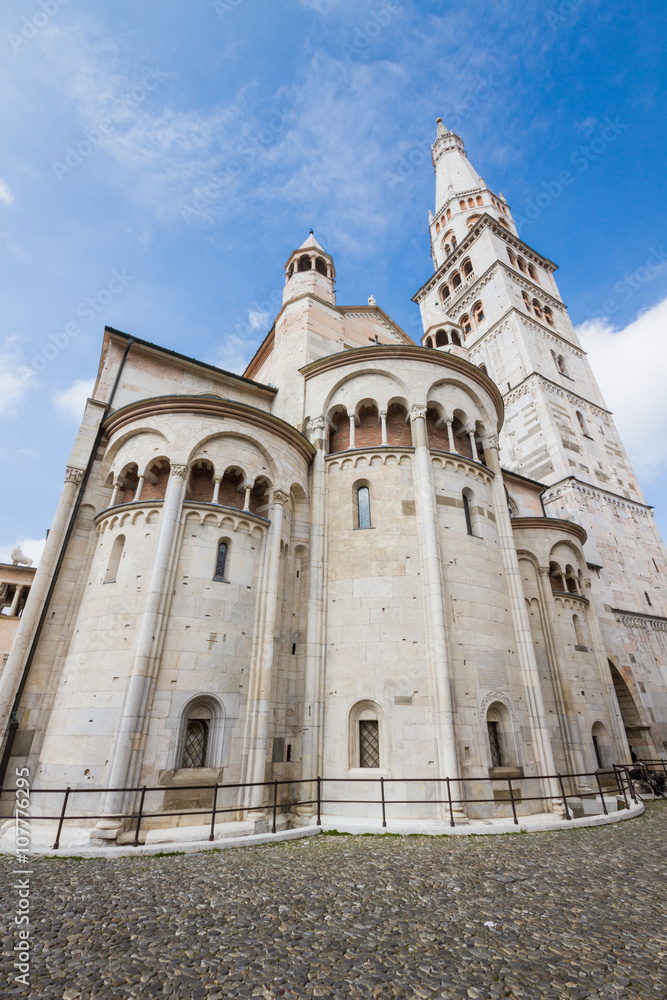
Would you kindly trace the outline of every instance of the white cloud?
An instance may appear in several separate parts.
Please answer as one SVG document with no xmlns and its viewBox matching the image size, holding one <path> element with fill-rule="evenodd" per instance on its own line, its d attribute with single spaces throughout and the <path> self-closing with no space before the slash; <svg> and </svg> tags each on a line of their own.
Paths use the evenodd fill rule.
<svg viewBox="0 0 667 1000">
<path fill-rule="evenodd" d="M 53 401 L 57 409 L 67 416 L 77 421 L 81 421 L 87 400 L 91 396 L 95 383 L 95 379 L 85 380 L 78 379 L 74 381 L 67 389 L 55 392 L 53 396 Z"/>
<path fill-rule="evenodd" d="M 4 180 L 0 179 L 0 202 L 1 202 L 8 206 L 12 204 L 14 200 L 14 197 L 8 185 Z"/>
<path fill-rule="evenodd" d="M 321 14 L 326 14 L 331 12 L 339 6 L 340 0 L 296 0 L 303 8 L 314 10 Z"/>
<path fill-rule="evenodd" d="M 608 407 L 612 410 L 622 440 L 639 477 L 651 483 L 667 470 L 667 393 L 665 389 L 665 374 L 667 370 L 667 297 L 619 331 L 608 320 L 597 319 L 581 324 L 578 332 Z"/>
<path fill-rule="evenodd" d="M 23 537 L 19 537 L 14 543 L 6 544 L 0 544 L 0 562 L 10 564 L 12 564 L 11 553 L 17 545 L 19 546 L 25 556 L 33 560 L 33 564 L 35 567 L 38 563 L 45 545 L 45 538 L 35 539 Z"/>
<path fill-rule="evenodd" d="M 30 370 L 23 366 L 23 357 L 17 345 L 19 338 L 15 335 L 10 335 L 0 345 L 0 414 L 6 414 L 15 413 L 34 375 Z"/>
</svg>

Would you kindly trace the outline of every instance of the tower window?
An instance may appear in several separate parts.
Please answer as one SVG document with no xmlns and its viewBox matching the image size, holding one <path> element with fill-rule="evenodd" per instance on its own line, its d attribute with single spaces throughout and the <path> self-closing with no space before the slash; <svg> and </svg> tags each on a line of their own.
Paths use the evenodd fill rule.
<svg viewBox="0 0 667 1000">
<path fill-rule="evenodd" d="M 500 725 L 498 721 L 491 720 L 487 720 L 487 728 L 491 758 L 492 767 L 503 767 L 503 757 L 500 736 Z"/>
<path fill-rule="evenodd" d="M 327 277 L 327 268 L 326 263 L 323 258 L 317 256 L 315 263 L 315 269 L 321 274 Z"/>
<path fill-rule="evenodd" d="M 125 542 L 125 535 L 118 535 L 114 541 L 103 583 L 108 584 L 116 582 L 117 574 Z"/>
<path fill-rule="evenodd" d="M 524 304 L 526 311 L 530 313 L 531 311 L 530 300 L 526 292 L 522 292 L 522 296 Z"/>
<path fill-rule="evenodd" d="M 463 273 L 466 278 L 473 274 L 473 266 L 471 260 L 466 260 L 463 265 Z"/>
<path fill-rule="evenodd" d="M 435 346 L 439 347 L 448 345 L 449 339 L 447 332 L 443 330 L 437 330 L 435 337 Z"/>
<path fill-rule="evenodd" d="M 461 317 L 459 322 L 465 334 L 469 334 L 472 329 L 472 323 L 470 318 L 467 314 Z"/>
<path fill-rule="evenodd" d="M 647 592 L 644 592 L 644 595 L 647 602 L 649 606 L 652 606 L 652 603 L 650 598 Z"/>
<path fill-rule="evenodd" d="M 462 283 L 461 275 L 457 271 L 452 275 L 451 280 L 452 288 L 455 289 L 459 287 Z"/>
<path fill-rule="evenodd" d="M 512 250 L 508 248 L 507 252 L 510 263 L 512 266 L 516 267 L 517 263 L 517 260 L 515 255 Z"/>
<path fill-rule="evenodd" d="M 449 287 L 446 283 L 441 286 L 440 291 L 440 298 L 443 303 L 450 295 L 450 291 Z"/>
<path fill-rule="evenodd" d="M 470 502 L 468 494 L 465 491 L 462 495 L 463 508 L 464 512 L 466 531 L 468 535 L 473 535 Z"/>
<path fill-rule="evenodd" d="M 453 345 L 457 346 L 461 346 L 460 338 L 458 334 L 455 330 L 452 330 L 451 335 L 451 341 Z"/>
<path fill-rule="evenodd" d="M 309 256 L 303 256 L 299 259 L 298 268 L 299 272 L 303 272 L 307 271 L 311 269 L 311 260 Z"/>
<path fill-rule="evenodd" d="M 482 304 L 481 302 L 477 302 L 473 307 L 473 315 L 474 319 L 477 324 L 481 323 L 484 320 L 485 316 Z"/>
<path fill-rule="evenodd" d="M 483 199 L 480 195 L 476 196 L 476 203 L 478 206 L 482 206 L 483 204 Z"/>
<path fill-rule="evenodd" d="M 379 731 L 379 725 L 377 720 L 372 720 L 364 719 L 359 721 L 359 743 L 360 755 L 359 766 L 363 768 L 378 768 L 380 764 Z"/>
<path fill-rule="evenodd" d="M 532 279 L 537 283 L 538 279 L 536 271 L 533 265 L 529 263 L 528 268 L 529 274 Z"/>
<path fill-rule="evenodd" d="M 535 314 L 538 318 L 542 318 L 542 309 L 540 303 L 534 298 L 532 303 Z"/>
<path fill-rule="evenodd" d="M 370 492 L 368 486 L 360 486 L 357 491 L 357 502 L 358 528 L 371 528 L 370 502 Z"/>
<path fill-rule="evenodd" d="M 200 768 L 205 766 L 206 752 L 208 741 L 209 725 L 207 720 L 199 719 L 189 719 L 187 726 L 181 768 Z"/>
<path fill-rule="evenodd" d="M 225 571 L 227 567 L 228 545 L 227 541 L 220 541 L 217 550 L 215 573 L 213 579 L 216 581 L 229 582 L 225 574 Z"/>
<path fill-rule="evenodd" d="M 461 210 L 465 210 L 467 208 L 466 201 L 462 199 L 459 202 L 459 206 Z"/>
<path fill-rule="evenodd" d="M 553 314 L 550 308 L 545 306 L 544 309 L 544 317 L 546 321 L 549 325 L 554 326 Z"/>
</svg>

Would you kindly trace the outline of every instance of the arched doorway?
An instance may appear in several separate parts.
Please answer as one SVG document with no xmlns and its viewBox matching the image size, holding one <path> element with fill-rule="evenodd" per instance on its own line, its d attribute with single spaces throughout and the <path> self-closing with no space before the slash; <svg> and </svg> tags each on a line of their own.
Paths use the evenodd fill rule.
<svg viewBox="0 0 667 1000">
<path fill-rule="evenodd" d="M 643 711 L 638 707 L 626 682 L 614 664 L 609 660 L 609 665 L 618 704 L 629 746 L 633 749 L 639 758 L 652 758 L 656 753 L 651 736 L 651 727 L 645 720 Z"/>
</svg>

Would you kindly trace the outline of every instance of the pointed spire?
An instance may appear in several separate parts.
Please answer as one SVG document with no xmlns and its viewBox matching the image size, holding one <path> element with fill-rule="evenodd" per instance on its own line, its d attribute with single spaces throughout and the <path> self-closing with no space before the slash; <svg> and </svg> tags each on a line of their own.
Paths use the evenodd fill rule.
<svg viewBox="0 0 667 1000">
<path fill-rule="evenodd" d="M 311 249 L 317 249 L 324 252 L 322 247 L 315 237 L 313 229 L 310 229 L 308 237 L 304 241 L 298 249 L 298 250 Z"/>
</svg>

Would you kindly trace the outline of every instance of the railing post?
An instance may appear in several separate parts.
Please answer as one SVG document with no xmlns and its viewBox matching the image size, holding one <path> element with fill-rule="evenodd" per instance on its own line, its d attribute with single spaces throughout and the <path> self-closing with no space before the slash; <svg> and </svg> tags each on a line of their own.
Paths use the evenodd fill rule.
<svg viewBox="0 0 667 1000">
<path fill-rule="evenodd" d="M 595 774 L 600 796 L 603 809 L 604 815 L 608 815 L 608 812 L 599 775 L 596 770 Z"/>
<path fill-rule="evenodd" d="M 516 811 L 511 779 L 508 775 L 507 779 L 510 799 L 511 803 L 513 818 L 513 823 L 518 826 L 518 821 Z"/>
<path fill-rule="evenodd" d="M 450 779 L 447 775 L 446 780 L 448 799 L 449 810 L 450 818 L 450 826 L 453 827 L 455 826 L 451 793 Z"/>
<path fill-rule="evenodd" d="M 319 775 L 317 778 L 317 826 L 321 826 L 321 784 L 322 780 Z"/>
<path fill-rule="evenodd" d="M 273 783 L 273 793 L 272 816 L 272 829 L 271 831 L 274 835 L 276 832 L 276 820 L 277 810 L 278 788 L 278 781 L 276 778 Z"/>
<path fill-rule="evenodd" d="M 382 825 L 385 829 L 387 825 L 386 818 L 385 796 L 384 785 L 384 778 L 382 775 L 380 778 L 381 799 L 382 805 Z"/>
<path fill-rule="evenodd" d="M 628 788 L 632 799 L 635 804 L 637 804 L 637 796 L 634 787 L 634 781 L 631 777 L 629 768 L 625 766 L 625 771 L 628 783 Z"/>
<path fill-rule="evenodd" d="M 53 845 L 52 849 L 55 850 L 59 849 L 60 837 L 65 816 L 66 809 L 71 789 L 68 785 L 66 789 L 57 830 L 56 839 Z"/>
<path fill-rule="evenodd" d="M 622 795 L 625 803 L 625 808 L 628 809 L 629 805 L 626 793 L 624 784 L 620 772 L 620 768 L 615 763 L 613 767 L 616 780 L 619 791 Z"/>
<path fill-rule="evenodd" d="M 219 784 L 216 782 L 214 786 L 213 797 L 210 832 L 208 838 L 209 842 L 214 840 L 214 833 L 216 813 L 217 803 L 217 795 Z"/>
<path fill-rule="evenodd" d="M 135 834 L 135 838 L 133 842 L 133 846 L 139 846 L 139 834 L 142 817 L 144 801 L 146 792 L 146 786 L 142 786 L 137 820 L 137 824 Z"/>
<path fill-rule="evenodd" d="M 563 783 L 562 777 L 559 773 L 557 776 L 559 783 L 565 809 L 565 817 L 568 821 L 572 819 L 571 818 L 568 806 Z"/>
</svg>

